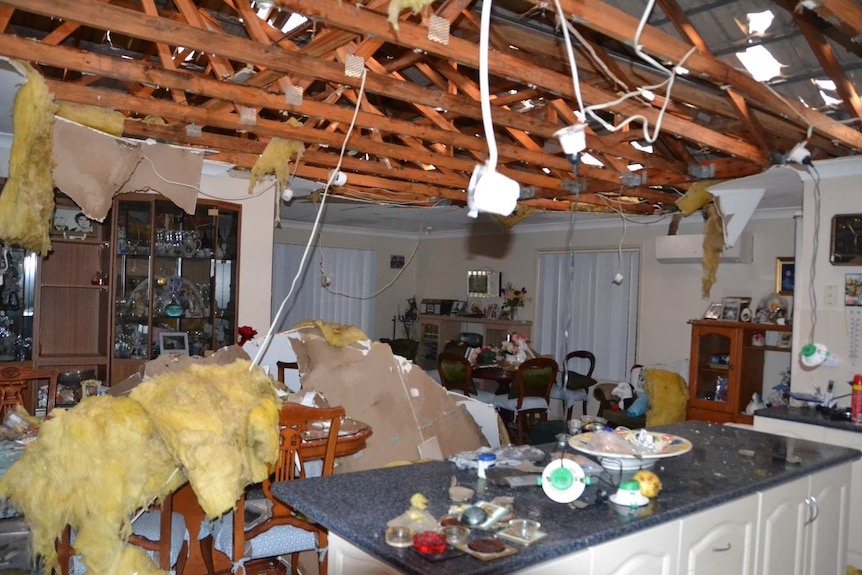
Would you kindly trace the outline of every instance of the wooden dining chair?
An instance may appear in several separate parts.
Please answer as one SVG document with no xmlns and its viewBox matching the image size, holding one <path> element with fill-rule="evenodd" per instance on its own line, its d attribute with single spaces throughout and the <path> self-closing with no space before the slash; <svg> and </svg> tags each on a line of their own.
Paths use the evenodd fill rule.
<svg viewBox="0 0 862 575">
<path fill-rule="evenodd" d="M 547 421 L 547 416 L 550 406 L 550 398 L 551 390 L 555 383 L 559 368 L 557 362 L 553 358 L 540 357 L 529 359 L 521 364 L 515 374 L 515 379 L 507 396 L 498 395 L 494 401 L 495 407 L 514 412 L 517 424 L 518 444 L 525 444 L 528 440 L 530 428 L 538 422 Z"/>
<path fill-rule="evenodd" d="M 132 521 L 132 533 L 129 538 L 129 543 L 140 547 L 148 553 L 164 572 L 170 571 L 178 575 L 183 574 L 188 555 L 188 533 L 183 515 L 173 511 L 173 494 L 168 494 L 160 504 L 154 504 Z M 74 549 L 74 535 L 71 528 L 68 524 L 57 544 L 57 552 L 61 575 L 76 575 L 85 573 L 87 569 Z"/>
<path fill-rule="evenodd" d="M 295 370 L 299 369 L 297 362 L 290 362 L 276 361 L 278 382 L 285 383 L 285 371 L 288 369 Z"/>
<path fill-rule="evenodd" d="M 472 377 L 473 366 L 470 363 L 463 355 L 451 352 L 445 352 L 438 354 L 437 365 L 438 371 L 442 385 L 448 389 L 467 395 L 476 395 L 476 387 Z"/>
<path fill-rule="evenodd" d="M 0 421 L 4 420 L 7 412 L 13 410 L 16 405 L 25 405 L 24 396 L 31 381 L 38 382 L 47 380 L 48 388 L 46 411 L 46 416 L 55 407 L 57 391 L 58 370 L 40 370 L 18 366 L 7 366 L 0 369 Z"/>
<path fill-rule="evenodd" d="M 273 496 L 271 486 L 273 482 L 300 480 L 310 476 L 327 476 L 333 473 L 337 437 L 345 411 L 343 407 L 313 408 L 294 403 L 284 403 L 279 415 L 280 435 L 279 455 L 271 476 L 262 483 L 264 499 L 251 500 L 241 496 L 234 510 L 214 522 L 210 534 L 201 540 L 201 550 L 208 575 L 214 575 L 213 548 L 229 556 L 235 567 L 243 565 L 246 575 L 264 572 L 276 565 L 279 556 L 291 554 L 291 573 L 297 573 L 299 552 L 313 549 L 319 553 L 320 573 L 327 573 L 328 531 L 309 518 L 297 514 L 289 507 Z M 321 463 L 307 460 L 303 455 L 303 437 L 312 431 L 321 428 L 328 428 L 325 452 Z M 246 525 L 246 508 L 269 509 L 268 513 Z"/>
<path fill-rule="evenodd" d="M 568 353 L 565 357 L 563 368 L 562 381 L 552 389 L 551 398 L 562 400 L 567 421 L 571 420 L 574 402 L 582 401 L 582 414 L 587 416 L 588 389 L 598 382 L 592 376 L 595 369 L 596 359 L 592 352 L 584 350 L 577 350 Z"/>
</svg>

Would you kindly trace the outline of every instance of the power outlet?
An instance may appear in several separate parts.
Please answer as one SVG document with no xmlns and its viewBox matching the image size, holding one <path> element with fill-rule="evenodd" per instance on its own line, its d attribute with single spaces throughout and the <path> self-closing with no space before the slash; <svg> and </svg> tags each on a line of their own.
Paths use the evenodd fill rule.
<svg viewBox="0 0 862 575">
<path fill-rule="evenodd" d="M 835 307 L 839 305 L 838 299 L 839 295 L 839 286 L 835 285 L 827 285 L 825 288 L 825 305 L 829 307 Z"/>
</svg>

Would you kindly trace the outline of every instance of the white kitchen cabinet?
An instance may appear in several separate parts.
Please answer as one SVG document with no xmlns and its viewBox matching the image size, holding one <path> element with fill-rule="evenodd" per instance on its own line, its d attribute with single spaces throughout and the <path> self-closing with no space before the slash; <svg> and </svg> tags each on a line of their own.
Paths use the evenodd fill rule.
<svg viewBox="0 0 862 575">
<path fill-rule="evenodd" d="M 807 537 L 806 574 L 811 575 L 842 575 L 846 572 L 847 556 L 847 526 L 851 472 L 849 464 L 810 475 L 809 506 L 810 516 L 806 521 Z"/>
<path fill-rule="evenodd" d="M 755 430 L 780 435 L 862 450 L 862 433 L 855 432 L 779 419 L 756 416 L 754 420 Z M 862 487 L 851 490 L 848 509 L 847 546 L 847 563 L 858 568 L 862 568 Z M 858 460 L 852 464 L 852 485 L 862 485 L 862 460 Z"/>
<path fill-rule="evenodd" d="M 343 539 L 334 533 L 330 532 L 328 538 L 329 547 L 328 552 L 328 575 L 397 575 L 401 572 L 390 566 Z"/>
<path fill-rule="evenodd" d="M 593 548 L 593 575 L 670 575 L 675 574 L 679 555 L 680 521 L 674 521 L 606 542 Z"/>
<path fill-rule="evenodd" d="M 754 494 L 713 509 L 707 510 L 682 519 L 679 564 L 677 572 L 695 575 L 725 575 L 730 573 L 741 575 L 753 575 L 756 541 L 755 530 L 757 523 L 758 495 Z"/>
<path fill-rule="evenodd" d="M 581 551 L 552 560 L 538 564 L 516 572 L 516 575 L 591 575 L 592 571 L 592 549 L 588 548 Z"/>
<path fill-rule="evenodd" d="M 847 539 L 848 545 L 847 553 L 848 563 L 858 568 L 862 568 L 862 460 L 857 460 L 852 465 L 852 474 L 851 485 L 860 487 L 851 489 L 848 516 L 848 535 Z M 828 428 L 824 428 L 824 443 L 849 447 L 862 450 L 862 433 L 858 433 Z"/>
<path fill-rule="evenodd" d="M 809 490 L 809 477 L 804 477 L 787 484 L 759 493 L 759 516 L 758 520 L 755 571 L 759 575 L 802 575 L 805 558 L 805 530 L 803 526 L 809 515 L 809 507 L 807 501 Z"/>
</svg>

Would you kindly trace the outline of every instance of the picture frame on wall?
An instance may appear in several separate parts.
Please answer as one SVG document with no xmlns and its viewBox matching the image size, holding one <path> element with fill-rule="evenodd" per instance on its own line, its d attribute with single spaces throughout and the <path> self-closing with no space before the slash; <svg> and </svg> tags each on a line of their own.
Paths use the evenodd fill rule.
<svg viewBox="0 0 862 575">
<path fill-rule="evenodd" d="M 170 354 L 189 355 L 188 332 L 161 332 L 159 335 L 159 345 L 161 354 Z"/>
<path fill-rule="evenodd" d="M 793 295 L 795 282 L 795 258 L 791 257 L 780 257 L 776 259 L 775 284 L 775 292 L 781 295 Z"/>
<path fill-rule="evenodd" d="M 96 232 L 95 225 L 95 221 L 89 218 L 76 206 L 58 206 L 55 207 L 52 223 L 51 233 L 62 235 L 66 234 L 83 235 L 88 237 L 95 236 Z"/>
</svg>

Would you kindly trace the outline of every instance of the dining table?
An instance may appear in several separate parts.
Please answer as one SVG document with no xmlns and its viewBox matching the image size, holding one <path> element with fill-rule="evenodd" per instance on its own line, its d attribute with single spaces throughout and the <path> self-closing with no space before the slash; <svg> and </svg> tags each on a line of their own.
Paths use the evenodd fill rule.
<svg viewBox="0 0 862 575">
<path fill-rule="evenodd" d="M 189 534 L 189 554 L 184 571 L 185 575 L 203 575 L 207 573 L 202 556 L 198 538 L 205 515 L 190 484 L 186 483 L 175 492 L 173 501 L 174 511 L 183 514 Z M 351 456 L 366 448 L 367 439 L 374 433 L 372 427 L 366 423 L 350 418 L 344 418 L 336 442 L 336 458 Z M 307 460 L 320 459 L 324 457 L 329 430 L 320 430 L 310 431 L 303 435 L 303 458 Z M 230 572 L 232 565 L 228 557 L 214 549 L 213 555 L 215 572 Z"/>
<path fill-rule="evenodd" d="M 496 382 L 495 395 L 508 394 L 512 383 L 514 381 L 516 372 L 520 364 L 516 363 L 502 363 L 498 364 L 477 365 L 473 367 L 472 376 L 475 379 L 489 380 Z"/>
</svg>

